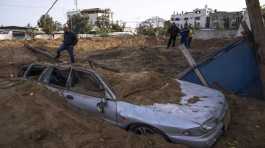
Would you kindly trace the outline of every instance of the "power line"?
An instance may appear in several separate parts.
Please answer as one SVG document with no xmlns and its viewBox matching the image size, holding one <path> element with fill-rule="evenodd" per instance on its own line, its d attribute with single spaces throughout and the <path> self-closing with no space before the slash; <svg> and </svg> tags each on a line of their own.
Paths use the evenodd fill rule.
<svg viewBox="0 0 265 148">
<path fill-rule="evenodd" d="M 45 14 L 45 17 L 49 12 L 54 6 L 58 1 L 59 0 L 55 0 L 51 7 L 49 8 Z"/>
<path fill-rule="evenodd" d="M 0 7 L 10 7 L 23 8 L 43 8 L 43 6 L 36 6 L 24 5 L 10 4 L 1 4 Z"/>
<path fill-rule="evenodd" d="M 22 8 L 37 8 L 35 9 L 39 8 L 37 9 L 42 8 L 44 9 L 44 6 L 42 5 L 43 6 L 39 5 L 27 5 L 13 4 L 0 4 L 0 7 L 7 7 Z M 63 8 L 65 9 L 65 7 L 59 6 L 56 7 Z"/>
</svg>

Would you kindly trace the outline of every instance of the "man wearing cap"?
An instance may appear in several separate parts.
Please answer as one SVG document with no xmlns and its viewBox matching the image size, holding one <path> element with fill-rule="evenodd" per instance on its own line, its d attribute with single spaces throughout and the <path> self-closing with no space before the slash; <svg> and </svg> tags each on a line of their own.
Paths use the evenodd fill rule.
<svg viewBox="0 0 265 148">
<path fill-rule="evenodd" d="M 59 48 L 57 50 L 57 54 L 55 58 L 58 59 L 60 57 L 60 53 L 65 50 L 67 50 L 68 53 L 70 57 L 71 63 L 75 63 L 74 52 L 74 46 L 77 44 L 78 40 L 76 34 L 72 33 L 69 28 L 66 24 L 64 27 L 64 38 L 63 42 Z"/>
</svg>

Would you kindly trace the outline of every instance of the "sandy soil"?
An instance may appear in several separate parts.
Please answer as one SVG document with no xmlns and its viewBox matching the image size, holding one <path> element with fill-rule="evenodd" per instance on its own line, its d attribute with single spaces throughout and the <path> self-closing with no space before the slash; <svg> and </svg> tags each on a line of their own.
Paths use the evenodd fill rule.
<svg viewBox="0 0 265 148">
<path fill-rule="evenodd" d="M 100 64 L 122 72 L 131 72 L 152 71 L 157 72 L 165 76 L 170 77 L 175 77 L 189 66 L 187 62 L 182 54 L 179 49 L 175 48 L 166 49 L 164 45 L 159 47 L 153 47 L 133 49 L 132 48 L 128 49 L 122 48 L 107 50 L 103 52 L 102 51 L 80 52 L 80 61 L 83 63 L 87 61 L 87 59 L 92 60 Z M 233 41 L 225 38 L 224 40 L 213 40 L 205 41 L 193 40 L 193 48 L 189 50 L 197 62 L 212 54 L 221 48 L 227 45 Z"/>
<path fill-rule="evenodd" d="M 115 73 L 104 70 L 98 70 L 99 73 L 107 80 L 109 84 L 115 92 L 118 98 L 123 100 L 129 102 L 140 105 L 152 105 L 155 103 L 171 103 L 178 104 L 182 95 L 178 82 L 173 79 L 163 77 L 162 75 L 156 72 L 145 71 L 141 72 L 119 73 Z"/>
<path fill-rule="evenodd" d="M 0 85 L 0 147 L 6 148 L 13 147 L 38 147 L 53 148 L 51 147 L 88 148 L 100 147 L 109 148 L 157 148 L 184 147 L 186 146 L 171 144 L 166 142 L 159 137 L 140 137 L 129 133 L 86 113 L 77 110 L 65 103 L 61 97 L 34 83 L 13 80 L 18 68 L 20 65 L 36 61 L 45 61 L 45 58 L 41 58 L 22 47 L 23 43 L 19 42 L 15 43 L 14 42 L 1 42 L 0 53 L 1 58 Z M 139 74 L 147 72 L 169 77 L 173 76 L 187 67 L 183 58 L 177 49 L 170 49 L 168 50 L 162 47 L 140 48 L 136 51 L 128 48 L 101 50 L 89 50 L 78 53 L 78 60 L 82 62 L 86 65 L 86 58 L 90 58 L 102 64 L 121 70 L 122 74 L 139 73 Z M 251 98 L 241 98 L 228 93 L 227 97 L 230 103 L 232 114 L 232 120 L 229 131 L 225 135 L 220 138 L 215 147 L 220 148 L 265 147 L 265 102 Z M 214 52 L 217 47 L 221 47 L 232 41 L 230 40 L 222 40 L 220 41 L 194 41 L 192 52 L 196 59 L 200 59 L 205 56 Z M 115 84 L 115 79 L 109 78 L 110 83 Z M 101 69 L 96 69 L 99 73 L 104 74 Z"/>
</svg>

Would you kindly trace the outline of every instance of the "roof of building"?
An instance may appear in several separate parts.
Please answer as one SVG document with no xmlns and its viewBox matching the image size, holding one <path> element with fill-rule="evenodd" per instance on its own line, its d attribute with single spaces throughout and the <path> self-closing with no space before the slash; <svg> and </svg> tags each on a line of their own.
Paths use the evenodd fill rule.
<svg viewBox="0 0 265 148">
<path fill-rule="evenodd" d="M 91 14 L 96 13 L 109 13 L 112 11 L 109 9 L 104 9 L 96 8 L 93 8 L 89 9 L 85 9 L 81 10 L 81 13 L 87 13 Z"/>
<path fill-rule="evenodd" d="M 32 27 L 28 27 L 14 26 L 0 26 L 0 29 L 9 30 L 30 30 L 28 29 L 36 30 L 36 28 Z"/>
<path fill-rule="evenodd" d="M 235 11 L 231 12 L 225 11 L 215 11 L 209 14 L 243 14 L 243 11 Z"/>
</svg>

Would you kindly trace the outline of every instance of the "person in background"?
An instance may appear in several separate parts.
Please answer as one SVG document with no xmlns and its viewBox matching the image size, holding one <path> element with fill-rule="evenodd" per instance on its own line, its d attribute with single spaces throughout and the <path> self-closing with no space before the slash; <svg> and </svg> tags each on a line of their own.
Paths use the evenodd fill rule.
<svg viewBox="0 0 265 148">
<path fill-rule="evenodd" d="M 180 29 L 176 26 L 177 25 L 173 22 L 171 26 L 168 31 L 168 32 L 170 35 L 170 37 L 168 43 L 167 48 L 171 48 L 170 47 L 172 43 L 172 47 L 175 47 L 176 41 L 176 39 L 180 31 Z"/>
<path fill-rule="evenodd" d="M 189 31 L 186 25 L 185 26 L 181 31 L 180 33 L 181 37 L 180 43 L 185 45 L 187 48 L 187 43 Z"/>
<path fill-rule="evenodd" d="M 57 54 L 55 58 L 56 59 L 58 59 L 60 57 L 60 53 L 65 50 L 67 50 L 68 53 L 70 57 L 71 63 L 75 63 L 74 52 L 74 46 L 77 44 L 78 40 L 76 34 L 71 31 L 70 30 L 68 26 L 66 24 L 64 27 L 64 38 L 63 42 L 57 50 Z"/>
<path fill-rule="evenodd" d="M 188 35 L 187 44 L 187 48 L 191 48 L 191 46 L 193 35 L 193 29 L 191 25 L 190 24 L 188 31 Z"/>
</svg>

